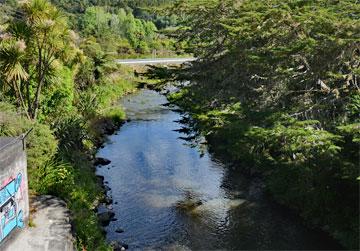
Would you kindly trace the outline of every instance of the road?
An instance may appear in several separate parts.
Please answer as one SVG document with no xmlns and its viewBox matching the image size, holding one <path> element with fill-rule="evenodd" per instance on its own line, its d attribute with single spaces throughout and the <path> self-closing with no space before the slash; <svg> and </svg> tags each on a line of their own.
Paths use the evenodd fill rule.
<svg viewBox="0 0 360 251">
<path fill-rule="evenodd" d="M 119 59 L 115 61 L 120 64 L 131 65 L 153 64 L 181 64 L 185 62 L 190 62 L 196 60 L 195 58 L 156 58 L 152 59 Z"/>
</svg>

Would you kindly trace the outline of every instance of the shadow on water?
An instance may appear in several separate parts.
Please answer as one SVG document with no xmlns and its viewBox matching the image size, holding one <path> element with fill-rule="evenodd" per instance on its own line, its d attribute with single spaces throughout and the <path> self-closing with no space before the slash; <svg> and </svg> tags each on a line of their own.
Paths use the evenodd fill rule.
<svg viewBox="0 0 360 251">
<path fill-rule="evenodd" d="M 104 176 L 104 180 L 111 189 L 110 193 L 114 202 L 112 206 L 117 221 L 113 221 L 106 229 L 108 240 L 119 240 L 128 244 L 130 249 L 191 250 L 202 250 L 225 249 L 229 250 L 250 249 L 284 249 L 288 250 L 321 249 L 325 250 L 342 248 L 338 244 L 322 232 L 312 230 L 303 225 L 302 221 L 292 213 L 267 199 L 267 196 L 262 193 L 262 183 L 257 180 L 250 180 L 212 157 L 206 150 L 206 146 L 202 144 L 203 149 L 198 148 L 198 144 L 190 144 L 194 137 L 192 130 L 180 124 L 189 121 L 186 116 L 173 111 L 176 107 L 170 105 L 162 106 L 168 102 L 165 97 L 153 91 L 143 90 L 138 93 L 127 97 L 120 101 L 131 121 L 123 126 L 117 134 L 110 137 L 108 142 L 97 155 L 111 160 L 111 168 L 98 168 L 98 174 Z M 115 232 L 120 228 L 126 231 L 120 233 Z"/>
</svg>

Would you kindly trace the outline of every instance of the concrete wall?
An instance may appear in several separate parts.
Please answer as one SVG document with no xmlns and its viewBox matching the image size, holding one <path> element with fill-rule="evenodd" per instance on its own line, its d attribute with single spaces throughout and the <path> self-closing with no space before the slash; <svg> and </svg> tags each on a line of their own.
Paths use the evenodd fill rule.
<svg viewBox="0 0 360 251">
<path fill-rule="evenodd" d="M 29 211 L 28 183 L 27 172 L 27 162 L 25 148 L 24 150 L 22 140 L 18 138 L 0 138 L 0 250 L 16 232 L 20 231 L 28 225 Z"/>
</svg>

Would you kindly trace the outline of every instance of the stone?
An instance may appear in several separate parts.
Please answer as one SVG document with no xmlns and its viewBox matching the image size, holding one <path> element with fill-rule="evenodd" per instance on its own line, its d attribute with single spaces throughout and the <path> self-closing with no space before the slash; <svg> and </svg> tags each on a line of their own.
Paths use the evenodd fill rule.
<svg viewBox="0 0 360 251">
<path fill-rule="evenodd" d="M 162 105 L 162 106 L 167 107 L 168 107 L 173 104 L 170 103 L 168 102 L 163 104 Z"/>
<path fill-rule="evenodd" d="M 121 246 L 119 242 L 118 241 L 114 241 L 110 243 L 110 245 L 113 249 L 115 251 L 120 251 L 122 247 Z"/>
<path fill-rule="evenodd" d="M 125 231 L 123 229 L 119 228 L 118 228 L 114 231 L 117 233 L 123 233 Z"/>
<path fill-rule="evenodd" d="M 114 241 L 109 244 L 112 246 L 112 247 L 114 251 L 121 251 L 126 250 L 128 249 L 128 245 L 119 241 Z"/>
<path fill-rule="evenodd" d="M 113 203 L 113 199 L 109 196 L 106 196 L 103 202 L 106 204 L 104 205 L 109 205 Z"/>
<path fill-rule="evenodd" d="M 128 245 L 124 243 L 121 243 L 120 241 L 120 243 L 122 247 L 123 248 L 128 249 Z"/>
<path fill-rule="evenodd" d="M 105 185 L 104 186 L 103 185 L 104 189 L 106 192 L 111 191 L 111 188 L 109 186 Z"/>
<path fill-rule="evenodd" d="M 112 162 L 109 160 L 104 158 L 98 157 L 95 159 L 95 163 L 93 163 L 97 166 L 105 166 L 110 164 Z"/>
<path fill-rule="evenodd" d="M 98 218 L 101 225 L 103 226 L 107 226 L 109 225 L 111 220 L 114 218 L 115 214 L 114 212 L 110 211 L 106 212 L 105 212 L 98 214 Z"/>
<path fill-rule="evenodd" d="M 102 184 L 104 181 L 104 176 L 98 175 L 96 176 L 99 184 Z"/>
</svg>

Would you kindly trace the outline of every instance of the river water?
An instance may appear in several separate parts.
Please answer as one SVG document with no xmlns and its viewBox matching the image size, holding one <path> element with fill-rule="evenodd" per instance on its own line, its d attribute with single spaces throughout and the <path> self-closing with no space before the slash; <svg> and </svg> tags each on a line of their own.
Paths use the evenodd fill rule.
<svg viewBox="0 0 360 251">
<path fill-rule="evenodd" d="M 321 232 L 309 229 L 303 225 L 301 220 L 285 209 L 268 200 L 262 192 L 262 184 L 255 180 L 248 180 L 210 155 L 207 151 L 203 152 L 196 146 L 192 146 L 181 137 L 187 136 L 175 131 L 183 126 L 178 121 L 182 119 L 182 115 L 168 107 L 161 105 L 167 102 L 164 96 L 154 91 L 143 90 L 121 100 L 119 105 L 124 107 L 131 121 L 127 123 L 114 135 L 110 136 L 107 144 L 99 151 L 98 156 L 111 160 L 111 165 L 97 169 L 98 174 L 104 176 L 106 184 L 111 188 L 110 194 L 115 202 L 112 206 L 117 218 L 106 228 L 108 241 L 119 240 L 129 245 L 129 249 L 152 250 L 207 250 L 222 249 L 228 250 L 251 249 L 326 249 L 341 249 L 334 241 Z M 118 228 L 124 229 L 124 233 L 115 233 Z"/>
</svg>

